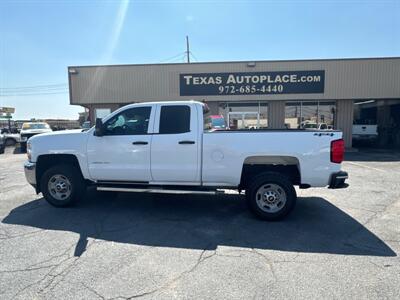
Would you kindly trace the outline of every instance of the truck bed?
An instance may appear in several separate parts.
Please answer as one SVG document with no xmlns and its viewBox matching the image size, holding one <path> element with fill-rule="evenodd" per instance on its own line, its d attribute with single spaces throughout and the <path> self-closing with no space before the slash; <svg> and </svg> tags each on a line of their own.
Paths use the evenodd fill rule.
<svg viewBox="0 0 400 300">
<path fill-rule="evenodd" d="M 202 180 L 204 185 L 215 183 L 218 177 L 219 182 L 222 177 L 223 181 L 218 184 L 225 185 L 229 185 L 240 182 L 241 171 L 244 164 L 252 164 L 263 163 L 263 157 L 268 157 L 273 163 L 275 161 L 280 164 L 285 161 L 289 164 L 296 164 L 301 175 L 301 183 L 317 187 L 327 186 L 329 183 L 329 174 L 340 171 L 340 164 L 330 162 L 330 152 L 331 142 L 342 138 L 342 133 L 339 131 L 326 131 L 295 129 L 294 130 L 280 129 L 264 129 L 262 130 L 224 130 L 212 132 L 207 132 L 203 134 L 203 155 Z"/>
</svg>

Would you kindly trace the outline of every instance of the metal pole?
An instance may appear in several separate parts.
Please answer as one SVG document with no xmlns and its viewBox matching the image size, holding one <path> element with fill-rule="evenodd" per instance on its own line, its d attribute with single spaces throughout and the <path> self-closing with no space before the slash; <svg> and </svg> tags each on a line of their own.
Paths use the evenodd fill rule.
<svg viewBox="0 0 400 300">
<path fill-rule="evenodd" d="M 186 36 L 186 40 L 187 52 L 186 50 L 187 58 L 187 63 L 190 63 L 190 57 L 189 44 L 189 40 L 188 36 Z"/>
</svg>

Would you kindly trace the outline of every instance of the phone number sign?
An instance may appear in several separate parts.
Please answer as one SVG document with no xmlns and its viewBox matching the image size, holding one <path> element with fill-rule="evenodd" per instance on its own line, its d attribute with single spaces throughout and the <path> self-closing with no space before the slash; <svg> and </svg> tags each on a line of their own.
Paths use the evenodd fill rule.
<svg viewBox="0 0 400 300">
<path fill-rule="evenodd" d="M 315 70 L 311 71 L 259 72 L 223 73 L 206 73 L 180 74 L 180 96 L 186 96 L 229 95 L 247 95 L 278 94 L 301 94 L 324 93 L 325 74 L 325 70 Z"/>
</svg>

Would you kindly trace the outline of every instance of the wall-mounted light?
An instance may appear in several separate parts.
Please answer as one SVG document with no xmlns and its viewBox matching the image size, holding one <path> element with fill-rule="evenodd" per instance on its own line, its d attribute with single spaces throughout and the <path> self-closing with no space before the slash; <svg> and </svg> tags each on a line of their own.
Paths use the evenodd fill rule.
<svg viewBox="0 0 400 300">
<path fill-rule="evenodd" d="M 248 62 L 247 65 L 249 67 L 255 67 L 256 65 L 256 63 L 254 62 Z"/>
<path fill-rule="evenodd" d="M 68 70 L 69 74 L 78 74 L 78 71 L 76 69 L 72 68 Z"/>
</svg>

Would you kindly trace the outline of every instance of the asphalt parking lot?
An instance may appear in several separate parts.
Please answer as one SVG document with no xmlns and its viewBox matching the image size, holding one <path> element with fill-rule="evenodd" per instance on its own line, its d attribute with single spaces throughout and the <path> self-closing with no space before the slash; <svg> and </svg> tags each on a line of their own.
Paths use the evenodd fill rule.
<svg viewBox="0 0 400 300">
<path fill-rule="evenodd" d="M 270 223 L 257 220 L 246 209 L 243 196 L 236 194 L 217 196 L 180 196 L 129 194 L 112 198 L 89 192 L 76 207 L 61 209 L 50 207 L 25 181 L 22 165 L 27 155 L 15 153 L 9 148 L 0 157 L 0 299 L 97 299 L 153 298 L 157 299 L 186 298 L 207 299 L 320 298 L 398 299 L 400 292 L 400 153 L 376 152 L 350 153 L 342 168 L 349 172 L 349 188 L 340 190 L 312 189 L 298 191 L 299 200 L 293 213 L 283 222 Z"/>
</svg>

